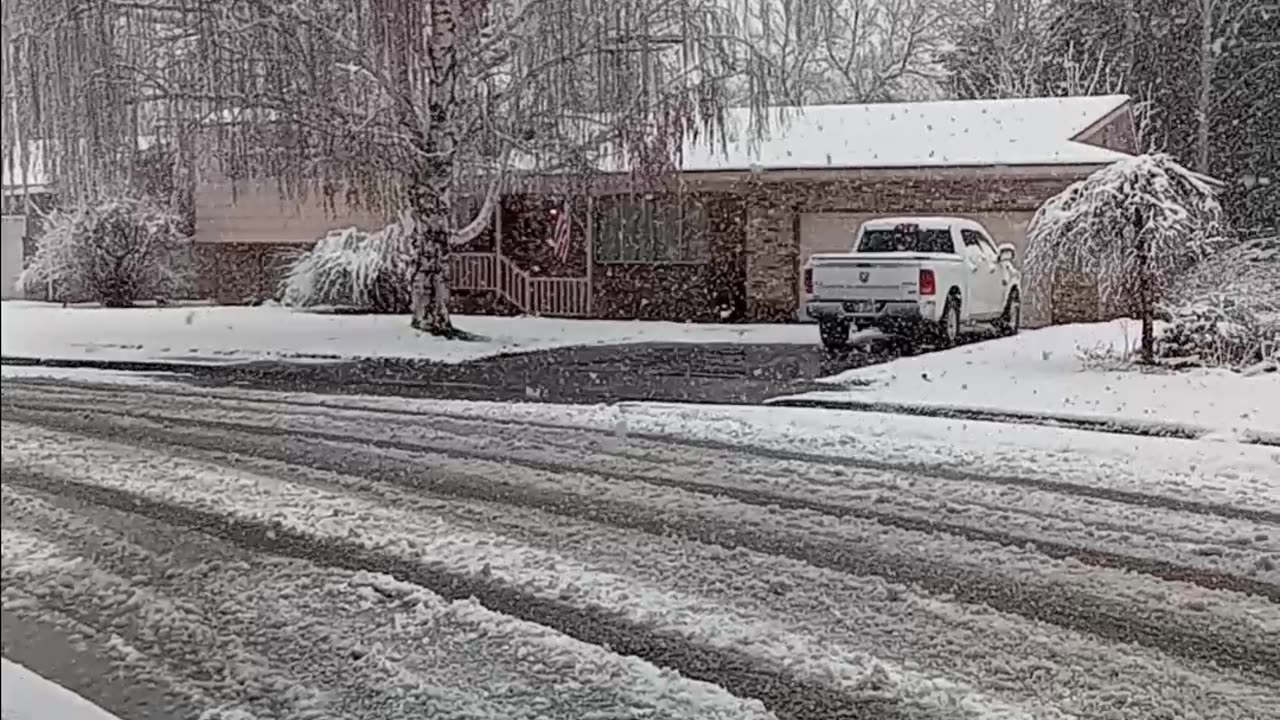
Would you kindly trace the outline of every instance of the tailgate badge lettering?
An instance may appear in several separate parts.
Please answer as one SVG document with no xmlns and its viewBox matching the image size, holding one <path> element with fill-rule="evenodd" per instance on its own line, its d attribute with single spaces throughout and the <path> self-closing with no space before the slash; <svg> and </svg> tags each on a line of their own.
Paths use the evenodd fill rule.
<svg viewBox="0 0 1280 720">
<path fill-rule="evenodd" d="M 870 272 L 864 271 L 859 273 L 859 280 L 864 283 L 868 282 L 870 277 Z"/>
</svg>

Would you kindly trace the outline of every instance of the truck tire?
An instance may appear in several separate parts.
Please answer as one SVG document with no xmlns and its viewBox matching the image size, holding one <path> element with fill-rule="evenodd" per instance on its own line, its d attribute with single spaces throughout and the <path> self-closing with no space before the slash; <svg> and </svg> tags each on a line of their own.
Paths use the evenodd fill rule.
<svg viewBox="0 0 1280 720">
<path fill-rule="evenodd" d="M 959 340 L 960 320 L 960 299 L 953 295 L 948 298 L 937 328 L 938 343 L 940 348 L 951 348 L 958 344 Z"/>
<path fill-rule="evenodd" d="M 836 319 L 834 320 L 823 320 L 819 322 L 820 337 L 823 347 L 828 350 L 837 352 L 846 350 L 849 346 L 851 322 L 847 320 Z"/>
<path fill-rule="evenodd" d="M 1020 331 L 1021 315 L 1021 307 L 1020 294 L 1018 288 L 1012 288 L 1009 294 L 1003 314 L 996 324 L 997 329 L 1002 336 L 1010 336 L 1015 335 Z"/>
</svg>

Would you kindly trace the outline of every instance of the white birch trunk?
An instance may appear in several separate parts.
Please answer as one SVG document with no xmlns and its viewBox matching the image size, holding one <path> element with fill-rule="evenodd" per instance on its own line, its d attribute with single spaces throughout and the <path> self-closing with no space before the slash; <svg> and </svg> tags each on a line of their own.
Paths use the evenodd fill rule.
<svg viewBox="0 0 1280 720">
<path fill-rule="evenodd" d="M 457 54 L 456 24 L 459 8 L 454 0 L 430 0 L 431 36 L 429 47 L 430 80 L 427 107 L 427 137 L 424 144 L 433 159 L 426 164 L 425 172 L 413 178 L 415 185 L 410 191 L 415 226 L 413 236 L 416 259 L 411 283 L 412 325 L 415 329 L 442 337 L 458 337 L 462 336 L 452 324 L 449 311 L 450 261 L 450 246 L 452 219 L 452 197 L 450 185 L 454 176 L 452 165 L 455 161 L 451 134 L 454 110 Z"/>
</svg>

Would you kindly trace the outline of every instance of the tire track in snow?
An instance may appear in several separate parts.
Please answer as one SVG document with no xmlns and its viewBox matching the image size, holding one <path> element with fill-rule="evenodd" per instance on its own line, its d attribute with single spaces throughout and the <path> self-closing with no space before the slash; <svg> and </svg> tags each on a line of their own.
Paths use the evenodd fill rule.
<svg viewBox="0 0 1280 720">
<path fill-rule="evenodd" d="M 917 583 L 932 591 L 952 594 L 963 602 L 988 604 L 999 610 L 1120 641 L 1137 643 L 1187 657 L 1280 676 L 1280 645 L 1250 641 L 1199 621 L 1175 616 L 1150 605 L 1135 609 L 1129 600 L 1083 594 L 1069 586 L 1051 584 L 1025 585 L 970 567 L 952 566 L 924 558 L 883 550 L 874 544 L 855 547 L 850 543 L 756 529 L 722 516 L 664 514 L 642 506 L 622 506 L 569 493 L 486 482 L 474 476 L 442 477 L 428 479 L 426 487 L 447 495 L 534 507 L 565 516 L 658 534 L 676 532 L 695 541 L 789 557 L 818 566 L 855 574 L 876 574 L 896 581 Z M 404 460 L 346 445 L 328 448 L 312 442 L 309 447 L 291 447 L 270 437 L 242 436 L 242 429 L 219 428 L 216 434 L 186 433 L 176 442 L 215 451 L 229 450 L 337 472 L 351 472 L 384 482 L 423 487 L 421 460 Z M 57 414 L 21 412 L 21 419 L 112 440 L 123 439 L 144 446 L 173 431 L 152 427 L 103 426 Z"/>
<path fill-rule="evenodd" d="M 1260 677 L 1220 671 L 1172 658 L 1159 651 L 1133 645 L 1111 643 L 1086 634 L 930 594 L 873 575 L 857 576 L 822 569 L 788 558 L 739 549 L 728 550 L 670 535 L 661 537 L 578 520 L 557 520 L 540 511 L 497 503 L 436 496 L 387 483 L 229 452 L 212 452 L 186 448 L 183 457 L 235 472 L 277 478 L 304 485 L 354 492 L 386 505 L 445 518 L 469 531 L 493 532 L 531 546 L 566 554 L 586 565 L 660 587 L 675 588 L 760 618 L 774 618 L 808 637 L 823 637 L 826 647 L 811 655 L 869 654 L 885 661 L 951 677 L 974 688 L 992 688 L 1038 707 L 1027 712 L 1045 719 L 1055 710 L 1081 717 L 1095 717 L 1116 711 L 1112 699 L 1122 697 L 1130 717 L 1180 716 L 1155 709 L 1178 707 L 1186 717 L 1234 719 L 1255 715 L 1280 717 L 1280 683 L 1264 683 Z M 1274 712 L 1255 712 L 1235 705 L 1235 697 L 1263 698 L 1258 689 L 1271 686 Z M 501 476 L 504 468 L 488 461 L 474 468 L 476 482 Z M 1090 668 L 1087 674 L 1072 673 L 1067 683 L 1061 674 L 1043 672 L 1052 667 Z M 1202 704 L 1210 686 L 1216 698 L 1211 707 Z M 856 604 L 836 600 L 857 597 Z"/>
<path fill-rule="evenodd" d="M 722 689 L 657 670 L 646 663 L 570 639 L 543 627 L 489 612 L 468 601 L 448 603 L 421 588 L 363 572 L 352 573 L 253 553 L 131 514 L 23 490 L 15 499 L 6 487 L 6 536 L 61 560 L 60 577 L 52 589 L 40 578 L 42 567 L 22 548 L 6 548 L 6 581 L 29 585 L 48 602 L 78 614 L 115 614 L 114 626 L 123 632 L 127 624 L 140 645 L 165 648 L 192 666 L 186 673 L 207 676 L 203 686 L 251 703 L 276 700 L 294 704 L 287 709 L 271 705 L 268 717 L 334 716 L 383 720 L 430 716 L 503 718 L 580 717 L 625 710 L 637 716 L 728 720 L 772 718 L 760 703 L 732 697 Z M 307 696 L 281 677 L 281 667 L 324 691 Z M 167 614 L 158 621 L 189 632 L 157 634 L 153 608 Z M 133 595 L 125 607 L 110 607 L 115 595 Z M 188 644 L 193 634 L 196 644 L 218 643 L 194 654 Z M 227 661 L 246 650 L 257 655 Z M 222 677 L 249 672 L 227 684 Z"/>
<path fill-rule="evenodd" d="M 61 478 L 10 466 L 4 469 L 4 483 L 65 496 L 84 502 L 136 514 L 165 524 L 197 531 L 252 551 L 293 558 L 343 570 L 379 573 L 426 588 L 450 602 L 473 597 L 488 610 L 547 626 L 583 642 L 601 646 L 620 656 L 635 656 L 693 679 L 716 684 L 738 697 L 758 699 L 779 718 L 801 720 L 813 718 L 883 720 L 939 720 L 943 717 L 923 708 L 903 706 L 892 698 L 877 698 L 875 692 L 851 694 L 819 682 L 798 677 L 786 668 L 766 665 L 726 649 L 695 644 L 684 637 L 639 624 L 611 612 L 524 592 L 484 573 L 461 574 L 438 565 L 430 565 L 382 553 L 356 542 L 313 536 L 285 527 L 156 500 L 118 489 Z"/>
<path fill-rule="evenodd" d="M 28 668 L 123 718 L 134 720 L 172 720 L 176 717 L 199 718 L 206 709 L 217 706 L 195 683 L 179 681 L 168 663 L 137 651 L 109 628 L 92 627 L 41 601 L 6 580 L 0 624 L 4 657 Z M 210 713 L 206 720 L 224 720 Z M 247 715 L 242 720 L 255 720 Z M 127 671 L 128 680 L 121 680 Z"/>
<path fill-rule="evenodd" d="M 1280 511 L 1242 507 L 1228 503 L 1210 502 L 1080 483 L 991 472 L 971 472 L 949 465 L 850 458 L 637 430 L 627 430 L 628 441 L 650 442 L 654 451 L 679 447 L 852 469 L 906 473 L 944 480 L 978 483 L 1039 490 L 1140 506 L 1269 524 L 1280 524 Z M 334 419 L 352 421 L 362 413 L 375 416 L 398 416 L 407 420 L 438 420 L 462 423 L 477 429 L 499 427 L 517 431 L 546 430 L 552 438 L 567 432 L 606 438 L 613 436 L 616 431 L 573 424 L 492 417 L 445 411 L 383 407 L 354 399 L 315 401 L 298 399 L 281 392 L 282 397 L 254 397 L 262 393 L 200 393 L 166 387 L 141 393 L 131 389 L 106 391 L 89 386 L 60 387 L 40 382 L 10 383 L 19 393 L 71 398 L 96 395 L 107 398 L 114 404 L 132 397 L 131 409 L 154 410 L 156 395 L 180 405 L 183 400 L 207 409 L 210 404 L 253 405 L 264 407 L 264 415 L 273 407 L 290 406 L 309 411 L 336 413 Z"/>
<path fill-rule="evenodd" d="M 1154 572 L 1163 577 L 1196 580 L 1183 567 L 1209 571 L 1205 585 L 1223 576 L 1252 577 L 1268 582 L 1277 572 L 1266 569 L 1280 559 L 1280 528 L 1238 519 L 1140 506 L 1142 511 L 1122 511 L 1131 505 L 1079 495 L 987 483 L 976 480 L 949 480 L 916 473 L 875 471 L 781 459 L 774 474 L 801 478 L 811 487 L 840 488 L 831 504 L 837 507 L 883 506 L 885 514 L 919 519 L 950 518 L 948 526 L 983 529 L 1002 526 L 1004 536 L 1052 543 L 1101 555 L 1089 558 L 1094 565 L 1116 567 L 1116 556 L 1156 561 Z M 727 482 L 707 482 L 707 487 L 739 487 L 755 473 L 750 453 L 706 452 L 697 455 L 680 445 L 625 438 L 625 447 L 593 430 L 573 431 L 574 425 L 552 432 L 517 426 L 503 436 L 524 438 L 525 447 L 502 447 L 510 459 L 557 457 L 556 449 L 593 456 L 592 471 L 624 465 L 658 468 L 660 476 L 669 468 L 679 468 L 682 475 L 716 474 Z M 332 403 L 289 401 L 291 421 L 341 423 L 368 437 L 364 424 L 371 420 L 414 438 L 421 434 L 442 435 L 451 447 L 479 445 L 484 451 L 485 429 L 494 429 L 488 421 L 413 423 L 414 414 L 364 411 L 359 401 L 334 411 Z M 249 403 L 209 400 L 200 405 L 180 400 L 172 404 L 191 408 L 193 415 L 208 414 L 208 405 L 217 405 L 227 416 L 266 415 L 251 408 L 264 405 L 262 399 Z M 610 468 L 610 474 L 638 477 L 651 473 L 630 467 Z M 878 482 L 883 477 L 882 494 L 868 498 L 864 491 Z M 808 498 L 809 487 L 792 492 L 782 489 L 783 496 Z M 1038 511 L 1038 507 L 1072 506 L 1056 513 Z M 766 494 L 775 494 L 775 481 L 763 483 Z M 860 497 L 848 495 L 851 484 L 865 493 Z M 61 396 L 60 388 L 50 388 L 49 396 Z M 530 453 L 529 445 L 546 447 Z"/>
<path fill-rule="evenodd" d="M 936 505 L 922 510 L 891 501 L 885 510 L 872 509 L 864 498 L 821 501 L 809 499 L 812 486 L 832 488 L 855 482 L 846 476 L 813 481 L 804 472 L 821 469 L 792 461 L 771 471 L 777 476 L 802 477 L 810 487 L 795 492 L 748 486 L 743 480 L 758 470 L 734 457 L 650 457 L 664 455 L 661 447 L 635 447 L 628 438 L 626 451 L 595 444 L 588 446 L 571 444 L 564 432 L 542 436 L 522 446 L 506 433 L 500 443 L 485 443 L 486 435 L 432 426 L 427 429 L 401 423 L 386 423 L 371 431 L 348 421 L 332 439 L 353 434 L 374 445 L 411 451 L 420 449 L 453 456 L 492 459 L 552 471 L 581 472 L 731 497 L 751 504 L 810 510 L 836 516 L 872 519 L 904 529 L 933 530 L 1011 546 L 1034 545 L 1054 558 L 1071 558 L 1102 567 L 1125 568 L 1167 579 L 1256 594 L 1280 600 L 1280 585 L 1252 577 L 1268 550 L 1256 538 L 1261 533 L 1280 533 L 1279 527 L 1191 514 L 1220 529 L 1231 524 L 1244 525 L 1230 539 L 1182 538 L 1163 532 L 1160 526 L 1172 518 L 1156 516 L 1151 527 L 1113 526 L 1105 523 L 1089 525 L 1111 533 L 1111 538 L 1076 537 L 1055 529 L 1079 524 L 1088 518 L 1029 512 L 1023 506 L 987 505 L 959 495 L 923 494 Z M 1171 547 L 1157 548 L 1163 554 L 1180 550 L 1178 558 L 1168 561 L 1153 552 L 1110 550 L 1105 544 L 1125 534 L 1160 534 Z M 297 433 L 314 431 L 303 425 L 337 425 L 341 419 L 326 415 L 318 418 L 307 413 L 271 416 L 272 424 L 284 421 Z M 1040 518 L 1041 526 L 996 531 L 987 529 L 1002 523 L 989 515 L 1013 511 Z M 868 475 L 881 478 L 886 493 L 911 494 L 909 474 L 884 472 Z M 943 514 L 970 505 L 981 508 L 988 516 L 963 522 L 947 520 Z M 952 487 L 988 488 L 986 483 L 950 481 Z M 685 479 L 699 476 L 719 476 L 723 481 Z M 1251 545 L 1243 547 L 1232 541 L 1248 536 Z M 560 458 L 589 456 L 573 463 Z M 446 437 L 418 439 L 429 433 Z M 235 411 L 223 413 L 234 422 Z M 1280 557 L 1280 544 L 1270 550 Z M 314 432 L 329 432 L 324 426 Z"/>
<path fill-rule="evenodd" d="M 744 487 L 682 479 L 650 473 L 618 473 L 600 469 L 598 463 L 526 458 L 516 454 L 471 449 L 426 441 L 408 442 L 377 437 L 367 433 L 333 432 L 300 428 L 285 415 L 275 414 L 262 424 L 95 407 L 91 412 L 98 415 L 167 422 L 170 426 L 147 431 L 148 437 L 157 432 L 174 433 L 173 425 L 216 431 L 213 435 L 230 432 L 295 440 L 303 438 L 342 443 L 356 442 L 381 449 L 415 453 L 430 453 L 458 459 L 495 460 L 540 471 L 581 473 L 732 499 L 757 507 L 807 511 L 834 517 L 870 520 L 897 529 L 933 533 L 944 533 L 980 542 L 989 542 L 1012 548 L 1034 547 L 1040 553 L 1058 560 L 1072 559 L 1092 566 L 1137 572 L 1170 581 L 1190 583 L 1208 589 L 1247 593 L 1280 603 L 1280 584 L 1199 565 L 1191 565 L 1110 551 L 1069 542 L 955 523 L 928 517 L 827 502 Z M 218 450 L 210 442 L 210 433 L 183 433 L 177 443 Z M 557 512 L 572 513 L 572 506 L 559 497 L 536 505 Z M 451 494 L 488 492 L 485 488 L 464 485 L 444 491 Z M 261 446 L 254 453 L 262 456 L 279 450 Z M 256 438 L 242 436 L 241 442 L 263 444 Z M 289 462 L 292 457 L 275 457 Z"/>
</svg>

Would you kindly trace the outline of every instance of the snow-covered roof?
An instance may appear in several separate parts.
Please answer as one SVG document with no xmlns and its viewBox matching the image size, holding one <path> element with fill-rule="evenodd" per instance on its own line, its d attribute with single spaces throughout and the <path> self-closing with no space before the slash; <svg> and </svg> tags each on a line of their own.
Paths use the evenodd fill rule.
<svg viewBox="0 0 1280 720">
<path fill-rule="evenodd" d="M 7 150 L 0 164 L 2 171 L 2 187 L 6 196 L 15 192 L 20 193 L 24 185 L 29 193 L 45 192 L 50 181 L 43 162 L 42 144 L 34 142 L 29 144 L 25 159 L 16 149 L 11 158 Z M 24 161 L 26 166 L 24 175 Z"/>
<path fill-rule="evenodd" d="M 734 170 L 944 167 L 1018 165 L 1106 164 L 1128 156 L 1123 153 L 1072 140 L 1129 101 L 1126 95 L 1099 96 L 814 106 L 771 109 L 768 139 L 752 144 L 745 132 L 750 117 L 748 109 L 730 109 L 726 129 L 733 134 L 726 149 L 708 146 L 705 140 L 686 143 L 682 168 L 685 172 Z"/>
</svg>

